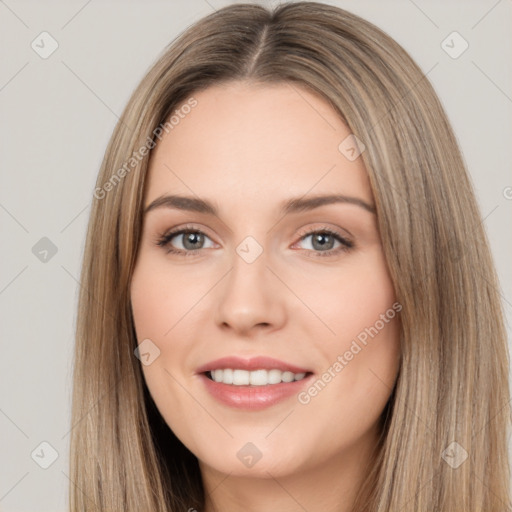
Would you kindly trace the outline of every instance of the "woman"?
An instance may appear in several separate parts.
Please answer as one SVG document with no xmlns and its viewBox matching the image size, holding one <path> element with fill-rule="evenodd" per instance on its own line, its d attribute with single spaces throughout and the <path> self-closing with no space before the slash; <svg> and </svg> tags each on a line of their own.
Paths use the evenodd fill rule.
<svg viewBox="0 0 512 512">
<path fill-rule="evenodd" d="M 273 12 L 256 5 L 234 5 L 215 12 L 184 32 L 161 56 L 134 93 L 110 141 L 98 179 L 85 252 L 77 332 L 71 451 L 71 510 L 215 511 L 213 510 L 466 511 L 501 512 L 510 508 L 506 436 L 510 419 L 507 351 L 496 277 L 476 203 L 454 135 L 431 85 L 404 50 L 375 26 L 339 8 L 309 1 L 278 6 Z"/>
</svg>

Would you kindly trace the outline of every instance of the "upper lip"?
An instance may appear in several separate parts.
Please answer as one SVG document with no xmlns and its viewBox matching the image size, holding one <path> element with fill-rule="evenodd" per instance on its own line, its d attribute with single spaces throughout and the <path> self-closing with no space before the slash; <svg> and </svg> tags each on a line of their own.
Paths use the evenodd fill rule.
<svg viewBox="0 0 512 512">
<path fill-rule="evenodd" d="M 197 373 L 204 373 L 212 370 L 229 368 L 230 369 L 242 369 L 248 371 L 262 369 L 277 369 L 283 371 L 289 371 L 293 373 L 310 373 L 310 370 L 273 358 L 264 356 L 259 356 L 248 358 L 243 358 L 235 356 L 228 356 L 207 363 L 201 366 L 197 369 Z"/>
</svg>

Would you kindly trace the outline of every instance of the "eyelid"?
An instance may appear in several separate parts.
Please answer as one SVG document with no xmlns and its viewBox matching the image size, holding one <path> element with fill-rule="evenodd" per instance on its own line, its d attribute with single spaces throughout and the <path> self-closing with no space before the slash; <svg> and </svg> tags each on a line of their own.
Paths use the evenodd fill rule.
<svg viewBox="0 0 512 512">
<path fill-rule="evenodd" d="M 301 239 L 305 236 L 313 234 L 319 232 L 326 232 L 333 235 L 337 236 L 342 239 L 348 242 L 353 243 L 353 236 L 346 230 L 339 228 L 330 226 L 326 224 L 320 224 L 315 224 L 314 226 L 305 228 L 298 232 L 299 239 Z M 342 233 L 345 231 L 346 235 Z"/>
</svg>

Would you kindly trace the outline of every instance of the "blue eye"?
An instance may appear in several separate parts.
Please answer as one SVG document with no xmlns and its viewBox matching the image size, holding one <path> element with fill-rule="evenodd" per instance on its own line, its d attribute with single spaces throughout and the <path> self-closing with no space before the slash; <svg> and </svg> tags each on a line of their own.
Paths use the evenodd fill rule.
<svg viewBox="0 0 512 512">
<path fill-rule="evenodd" d="M 157 245 L 166 248 L 168 253 L 175 253 L 185 255 L 194 255 L 201 249 L 205 248 L 204 243 L 205 239 L 211 240 L 202 231 L 192 228 L 186 227 L 166 234 L 159 238 Z M 170 242 L 175 239 L 181 239 L 181 247 L 176 248 Z"/>
<path fill-rule="evenodd" d="M 193 227 L 185 227 L 162 235 L 157 241 L 157 245 L 164 248 L 170 253 L 186 256 L 190 256 L 197 255 L 201 249 L 212 248 L 214 245 L 210 238 L 200 230 Z M 312 252 L 312 256 L 318 256 L 322 257 L 329 256 L 350 250 L 354 245 L 351 241 L 345 238 L 335 231 L 327 228 L 323 228 L 304 233 L 299 240 L 303 241 L 311 237 L 311 249 L 303 249 Z M 176 247 L 172 242 L 174 239 L 181 240 L 181 247 Z M 204 245 L 206 240 L 211 241 L 209 246 Z"/>
<path fill-rule="evenodd" d="M 353 247 L 353 243 L 336 232 L 326 228 L 321 229 L 308 232 L 301 237 L 301 241 L 305 240 L 311 237 L 311 246 L 315 257 L 318 256 L 322 257 L 329 256 L 342 252 L 347 251 Z M 336 243 L 340 244 L 335 248 L 334 247 Z"/>
</svg>

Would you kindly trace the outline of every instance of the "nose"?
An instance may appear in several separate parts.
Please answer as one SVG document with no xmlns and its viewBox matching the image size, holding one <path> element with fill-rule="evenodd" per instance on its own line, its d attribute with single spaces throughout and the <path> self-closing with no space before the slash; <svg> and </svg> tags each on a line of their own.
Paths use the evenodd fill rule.
<svg viewBox="0 0 512 512">
<path fill-rule="evenodd" d="M 219 287 L 215 302 L 216 304 L 215 323 L 224 331 L 231 331 L 238 336 L 251 337 L 261 330 L 269 332 L 282 328 L 286 321 L 286 310 L 285 303 L 286 299 L 285 288 L 281 281 L 275 276 L 275 271 L 268 268 L 268 260 L 265 251 L 254 261 L 249 263 L 235 253 L 232 260 L 232 268 Z"/>
</svg>

